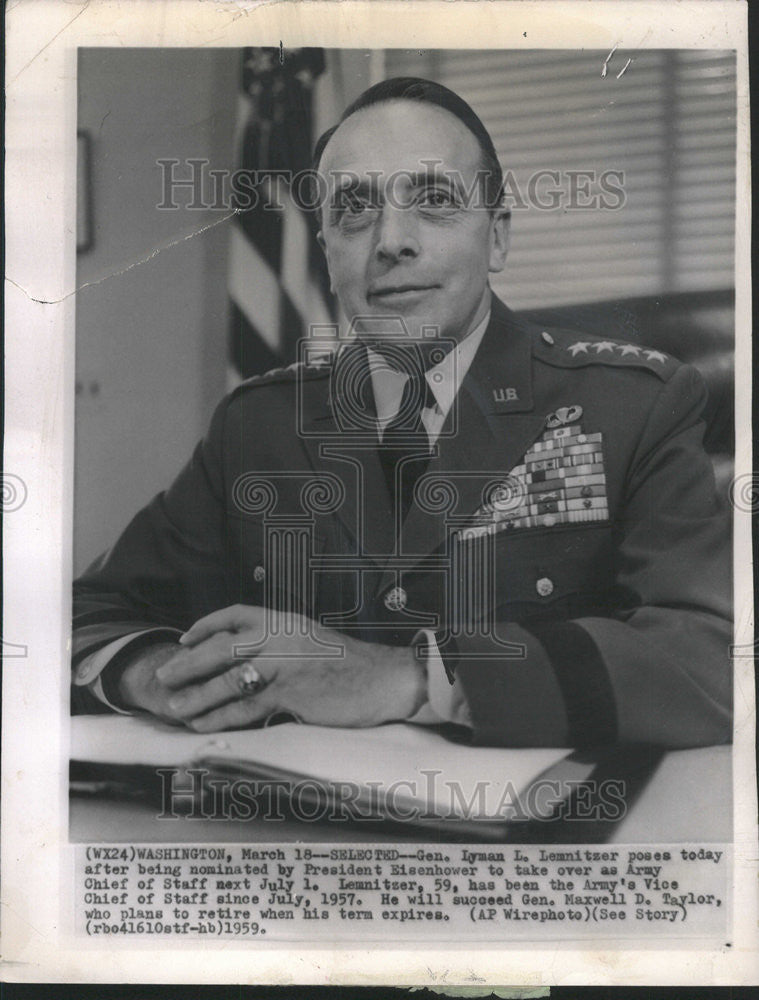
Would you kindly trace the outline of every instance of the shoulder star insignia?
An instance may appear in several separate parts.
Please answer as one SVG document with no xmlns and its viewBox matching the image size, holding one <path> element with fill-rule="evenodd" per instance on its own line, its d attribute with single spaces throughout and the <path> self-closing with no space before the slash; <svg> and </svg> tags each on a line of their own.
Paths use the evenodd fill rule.
<svg viewBox="0 0 759 1000">
<path fill-rule="evenodd" d="M 658 351 L 652 350 L 647 350 L 644 352 L 649 360 L 656 360 L 665 363 L 667 359 L 665 354 Z"/>
<path fill-rule="evenodd" d="M 640 354 L 641 349 L 637 345 L 629 344 L 625 344 L 620 346 L 621 356 L 625 356 L 629 354 L 636 356 Z"/>
<path fill-rule="evenodd" d="M 571 352 L 574 357 L 579 353 L 588 353 L 588 347 L 590 346 L 590 342 L 578 342 L 566 348 Z"/>
<path fill-rule="evenodd" d="M 603 351 L 608 351 L 612 352 L 616 344 L 613 342 L 605 341 L 607 342 L 599 342 L 594 345 L 597 353 L 601 353 Z"/>
</svg>

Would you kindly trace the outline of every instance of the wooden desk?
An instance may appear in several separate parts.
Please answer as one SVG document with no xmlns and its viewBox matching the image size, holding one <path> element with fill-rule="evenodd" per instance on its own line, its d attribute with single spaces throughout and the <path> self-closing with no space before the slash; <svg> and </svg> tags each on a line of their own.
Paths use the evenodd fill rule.
<svg viewBox="0 0 759 1000">
<path fill-rule="evenodd" d="M 666 755 L 625 817 L 613 827 L 608 843 L 722 843 L 732 841 L 732 747 L 722 746 L 672 752 Z M 133 802 L 75 797 L 71 798 L 70 837 L 72 842 L 254 843 L 259 842 L 428 842 L 436 838 L 428 832 L 410 829 L 361 829 L 357 824 L 258 820 L 244 822 L 187 819 L 159 820 L 154 807 Z"/>
</svg>

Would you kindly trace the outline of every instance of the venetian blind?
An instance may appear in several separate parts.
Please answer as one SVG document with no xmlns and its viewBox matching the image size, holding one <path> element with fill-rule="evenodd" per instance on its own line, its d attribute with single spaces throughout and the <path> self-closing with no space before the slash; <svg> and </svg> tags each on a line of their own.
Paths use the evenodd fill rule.
<svg viewBox="0 0 759 1000">
<path fill-rule="evenodd" d="M 733 287 L 735 119 L 735 57 L 729 51 L 653 50 L 636 52 L 620 77 L 628 57 L 616 52 L 601 75 L 607 54 L 596 51 L 386 51 L 385 76 L 412 75 L 436 79 L 461 95 L 472 105 L 490 131 L 507 177 L 507 199 L 512 208 L 512 246 L 506 270 L 493 280 L 494 289 L 516 309 L 599 301 L 621 297 Z M 592 170 L 594 181 L 580 179 Z"/>
</svg>

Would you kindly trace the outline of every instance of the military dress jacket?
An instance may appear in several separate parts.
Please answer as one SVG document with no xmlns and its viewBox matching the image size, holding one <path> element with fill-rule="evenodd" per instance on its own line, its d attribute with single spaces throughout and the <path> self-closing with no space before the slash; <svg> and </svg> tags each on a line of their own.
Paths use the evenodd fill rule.
<svg viewBox="0 0 759 1000">
<path fill-rule="evenodd" d="M 523 324 L 494 296 L 490 322 L 402 523 L 381 469 L 374 418 L 365 408 L 369 376 L 358 344 L 327 364 L 306 362 L 248 380 L 219 404 L 207 435 L 174 483 L 136 516 L 116 543 L 75 585 L 74 676 L 83 685 L 92 654 L 120 637 L 145 630 L 145 643 L 175 635 L 212 610 L 238 603 L 294 611 L 370 642 L 417 644 L 420 656 L 428 656 L 432 637 L 450 677 L 464 688 L 478 745 L 574 746 L 633 741 L 680 747 L 727 742 L 731 737 L 731 579 L 728 522 L 717 501 L 711 462 L 702 448 L 704 385 L 696 370 L 664 354 L 632 344 Z M 78 687 L 75 707 L 98 711 L 85 687 Z"/>
</svg>

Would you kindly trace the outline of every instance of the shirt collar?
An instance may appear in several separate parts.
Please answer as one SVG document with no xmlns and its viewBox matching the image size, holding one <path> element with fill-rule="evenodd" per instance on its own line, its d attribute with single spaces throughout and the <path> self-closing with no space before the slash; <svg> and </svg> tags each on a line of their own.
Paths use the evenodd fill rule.
<svg viewBox="0 0 759 1000">
<path fill-rule="evenodd" d="M 436 401 L 438 410 L 443 418 L 447 416 L 480 344 L 490 319 L 490 309 L 481 322 L 437 364 L 428 369 L 425 375 Z M 367 347 L 367 353 L 371 376 L 378 423 L 382 428 L 395 416 L 400 406 L 404 387 L 409 376 L 390 367 L 380 354 Z"/>
</svg>

